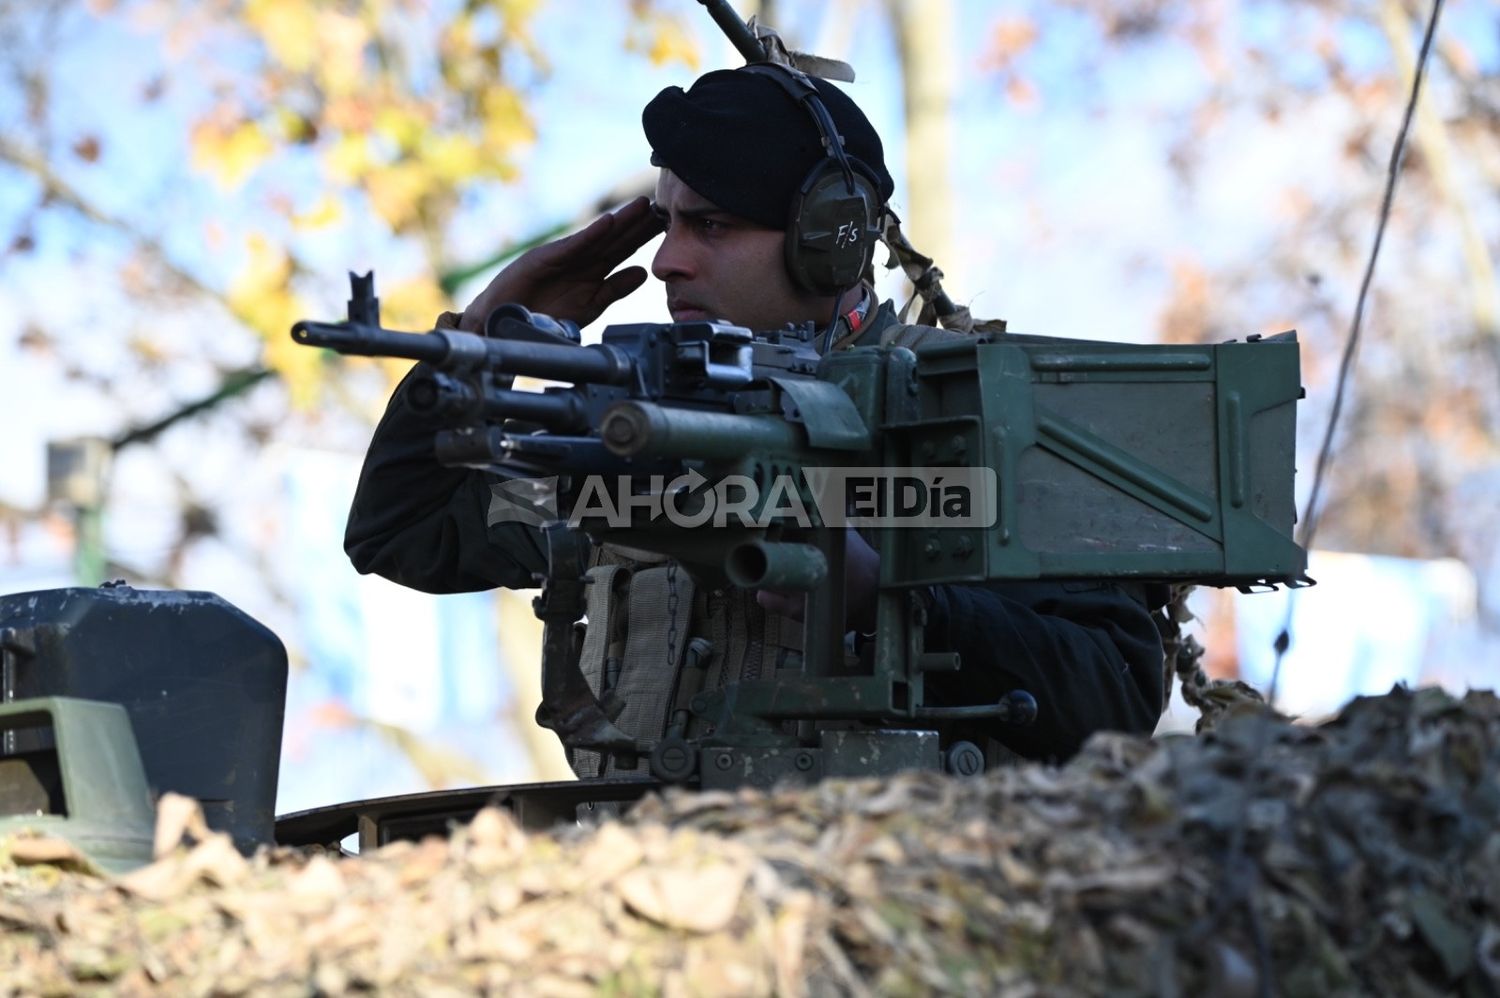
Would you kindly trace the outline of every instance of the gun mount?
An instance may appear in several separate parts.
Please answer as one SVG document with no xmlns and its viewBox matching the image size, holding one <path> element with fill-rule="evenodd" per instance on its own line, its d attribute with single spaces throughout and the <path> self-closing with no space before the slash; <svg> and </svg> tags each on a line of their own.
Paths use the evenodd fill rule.
<svg viewBox="0 0 1500 998">
<path fill-rule="evenodd" d="M 558 518 L 542 528 L 550 564 L 536 612 L 545 621 L 542 719 L 571 747 L 610 754 L 627 767 L 644 756 L 657 780 L 721 786 L 856 772 L 872 756 L 939 768 L 953 753 L 937 732 L 949 721 L 981 719 L 1024 723 L 1036 710 L 1025 690 L 984 704 L 935 707 L 924 698 L 924 674 L 958 667 L 955 656 L 924 651 L 924 587 L 1006 580 L 1113 578 L 1248 587 L 1304 583 L 1305 554 L 1292 540 L 1295 404 L 1301 393 L 1295 334 L 1210 345 L 1136 345 L 1020 335 L 958 336 L 920 348 L 860 347 L 820 357 L 812 326 L 763 332 L 712 322 L 610 326 L 597 344 L 582 345 L 573 327 L 511 305 L 495 310 L 481 335 L 450 330 L 405 334 L 380 328 L 369 278 L 359 278 L 346 323 L 297 323 L 296 341 L 342 352 L 406 357 L 423 362 L 410 381 L 410 403 L 442 419 L 433 449 L 441 462 L 483 469 L 500 479 L 555 478 Z M 580 669 L 573 635 L 587 604 L 589 541 L 670 558 L 701 583 L 806 593 L 801 656 L 771 678 L 684 693 L 673 702 L 666 736 L 643 739 L 620 730 Z M 859 529 L 881 556 L 877 627 L 856 660 L 846 639 L 843 576 L 845 528 Z M 563 383 L 538 392 L 515 389 L 518 374 Z"/>
</svg>

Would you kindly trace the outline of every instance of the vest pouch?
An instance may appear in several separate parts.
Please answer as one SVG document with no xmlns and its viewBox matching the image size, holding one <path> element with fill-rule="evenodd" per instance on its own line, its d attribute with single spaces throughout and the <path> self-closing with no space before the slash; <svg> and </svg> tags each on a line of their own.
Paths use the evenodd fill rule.
<svg viewBox="0 0 1500 998">
<path fill-rule="evenodd" d="M 594 693 L 620 709 L 613 722 L 622 731 L 642 740 L 654 740 L 664 735 L 687 644 L 693 629 L 694 583 L 686 571 L 660 566 L 630 570 L 618 565 L 600 565 L 589 570 L 588 625 L 580 666 Z M 570 764 L 581 779 L 621 773 L 612 758 L 606 764 L 599 753 L 581 748 L 570 753 Z M 675 629 L 671 607 L 674 588 L 676 597 Z"/>
</svg>

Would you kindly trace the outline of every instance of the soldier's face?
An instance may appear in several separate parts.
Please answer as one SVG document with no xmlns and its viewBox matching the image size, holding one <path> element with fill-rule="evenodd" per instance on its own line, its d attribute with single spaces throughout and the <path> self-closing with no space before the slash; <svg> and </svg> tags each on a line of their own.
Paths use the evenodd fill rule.
<svg viewBox="0 0 1500 998">
<path fill-rule="evenodd" d="M 696 193 L 669 170 L 663 169 L 658 179 L 653 208 L 667 229 L 652 264 L 652 273 L 667 285 L 668 309 L 674 321 L 721 319 L 756 330 L 778 329 L 788 323 L 811 321 L 826 325 L 832 315 L 833 299 L 811 294 L 796 287 L 786 269 L 783 254 L 784 232 L 765 228 L 723 210 Z"/>
</svg>

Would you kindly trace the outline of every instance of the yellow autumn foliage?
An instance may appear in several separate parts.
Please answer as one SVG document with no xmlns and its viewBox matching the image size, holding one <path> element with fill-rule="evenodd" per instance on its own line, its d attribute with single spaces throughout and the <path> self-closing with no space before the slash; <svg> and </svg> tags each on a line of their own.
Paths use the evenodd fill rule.
<svg viewBox="0 0 1500 998">
<path fill-rule="evenodd" d="M 190 135 L 191 161 L 194 168 L 208 174 L 225 190 L 234 190 L 243 184 L 248 177 L 274 150 L 274 144 L 262 126 L 256 121 L 246 120 L 227 125 L 215 120 L 205 120 L 195 126 Z"/>
<path fill-rule="evenodd" d="M 700 65 L 696 42 L 676 18 L 662 18 L 655 27 L 647 53 L 652 62 L 657 65 L 679 62 L 696 71 Z"/>
<path fill-rule="evenodd" d="M 206 17 L 220 28 L 239 32 L 258 60 L 191 131 L 192 164 L 228 191 L 239 187 L 281 153 L 319 164 L 326 191 L 275 195 L 273 202 L 290 225 L 291 242 L 279 247 L 268 234 L 252 237 L 244 270 L 234 277 L 227 297 L 234 314 L 265 338 L 265 362 L 285 377 L 296 404 L 309 403 L 330 367 L 322 353 L 295 345 L 286 332 L 293 322 L 310 314 L 291 290 L 299 234 L 341 227 L 355 209 L 379 219 L 395 237 L 420 235 L 422 246 L 441 245 L 441 230 L 463 191 L 479 182 L 516 179 L 519 151 L 536 140 L 537 129 L 511 68 L 525 60 L 544 75 L 546 62 L 529 31 L 545 0 L 495 0 L 463 6 L 446 18 L 425 6 L 394 0 L 242 0 Z M 416 330 L 429 329 L 437 314 L 450 306 L 431 273 L 380 289 L 387 325 Z M 695 43 L 680 19 L 648 9 L 631 27 L 632 47 L 657 62 L 678 61 L 697 66 Z"/>
<path fill-rule="evenodd" d="M 310 143 L 317 138 L 317 130 L 315 124 L 305 116 L 288 107 L 281 107 L 274 109 L 272 117 L 278 127 L 280 136 L 287 142 L 294 145 Z"/>
<path fill-rule="evenodd" d="M 439 136 L 421 147 L 418 154 L 421 160 L 443 182 L 453 185 L 488 171 L 491 165 L 473 139 L 463 135 L 450 134 Z"/>
<path fill-rule="evenodd" d="M 316 18 L 319 56 L 314 68 L 319 83 L 325 93 L 332 97 L 339 97 L 359 92 L 364 74 L 365 51 L 370 39 L 370 32 L 364 21 L 357 17 L 336 10 L 326 9 L 318 12 Z"/>
<path fill-rule="evenodd" d="M 494 5 L 500 15 L 502 29 L 504 40 L 513 43 L 522 43 L 529 42 L 529 22 L 541 6 L 541 0 L 495 0 Z"/>
<path fill-rule="evenodd" d="M 343 206 L 334 196 L 325 194 L 311 208 L 292 217 L 293 227 L 298 230 L 313 230 L 327 228 L 340 222 L 344 216 Z"/>
<path fill-rule="evenodd" d="M 292 324 L 309 314 L 308 308 L 290 289 L 290 279 L 293 272 L 293 261 L 286 249 L 257 233 L 247 239 L 247 262 L 231 283 L 225 299 L 235 317 L 257 332 L 265 341 L 263 361 L 279 374 L 288 388 L 293 404 L 302 407 L 310 405 L 317 396 L 322 360 L 319 352 L 298 346 L 287 333 Z"/>
<path fill-rule="evenodd" d="M 678 62 L 696 70 L 700 64 L 695 37 L 677 16 L 660 11 L 649 3 L 633 4 L 636 22 L 625 41 L 626 49 L 644 54 L 656 65 Z"/>
<path fill-rule="evenodd" d="M 430 115 L 424 113 L 420 107 L 410 102 L 398 104 L 389 104 L 379 108 L 375 113 L 374 126 L 377 132 L 396 146 L 399 150 L 406 151 L 417 148 L 427 136 L 431 125 Z"/>
<path fill-rule="evenodd" d="M 417 331 L 429 330 L 440 313 L 452 307 L 450 300 L 431 276 L 425 274 L 381 287 L 380 291 L 382 324 L 389 328 Z"/>
<path fill-rule="evenodd" d="M 243 15 L 247 24 L 253 28 L 274 59 L 293 73 L 307 72 L 319 56 L 321 45 L 319 35 L 319 13 L 314 5 L 300 0 L 247 0 Z"/>
<path fill-rule="evenodd" d="M 370 168 L 365 178 L 366 190 L 372 207 L 393 231 L 402 231 L 417 222 L 422 199 L 434 188 L 436 179 L 431 171 L 417 160 L 405 160 L 390 165 Z"/>
<path fill-rule="evenodd" d="M 482 126 L 485 139 L 492 152 L 506 153 L 518 146 L 532 142 L 535 138 L 535 127 L 519 93 L 515 89 L 501 85 L 488 88 L 483 95 L 481 104 Z"/>
<path fill-rule="evenodd" d="M 363 176 L 371 166 L 371 155 L 367 136 L 359 133 L 349 133 L 340 136 L 333 142 L 324 157 L 324 165 L 331 179 L 337 182 L 353 183 Z"/>
</svg>

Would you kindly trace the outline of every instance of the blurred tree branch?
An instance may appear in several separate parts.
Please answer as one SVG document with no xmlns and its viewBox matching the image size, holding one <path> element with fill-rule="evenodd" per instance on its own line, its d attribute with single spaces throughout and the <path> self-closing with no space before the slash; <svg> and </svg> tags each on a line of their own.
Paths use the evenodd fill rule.
<svg viewBox="0 0 1500 998">
<path fill-rule="evenodd" d="M 955 266 L 951 169 L 951 154 L 956 145 L 951 111 L 955 94 L 955 47 L 958 41 L 951 0 L 887 0 L 887 9 L 895 34 L 901 63 L 905 120 L 905 153 L 909 200 L 904 225 L 914 246 L 941 266 Z"/>
<path fill-rule="evenodd" d="M 181 286 L 211 299 L 226 302 L 223 294 L 205 284 L 190 272 L 174 264 L 158 240 L 129 221 L 101 209 L 75 187 L 62 178 L 46 157 L 0 134 L 0 160 L 30 176 L 42 187 L 44 204 L 56 204 L 67 208 L 92 223 L 124 235 L 135 247 L 149 255 L 155 264 Z"/>
<path fill-rule="evenodd" d="M 1467 202 L 1455 174 L 1452 145 L 1447 128 L 1434 106 L 1430 92 L 1421 100 L 1416 113 L 1416 138 L 1434 182 L 1438 197 L 1460 228 L 1464 261 L 1467 266 L 1476 344 L 1489 355 L 1500 376 L 1500 292 L 1494 263 L 1478 222 L 1478 216 Z M 1380 21 L 1392 49 L 1403 84 L 1408 88 L 1417 62 L 1410 35 L 1413 25 L 1399 0 L 1381 0 Z M 1451 68 L 1457 60 L 1450 57 L 1446 62 Z M 1474 81 L 1474 73 L 1460 75 Z M 1450 44 L 1447 48 L 1451 56 L 1455 48 Z"/>
</svg>

